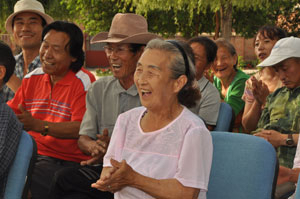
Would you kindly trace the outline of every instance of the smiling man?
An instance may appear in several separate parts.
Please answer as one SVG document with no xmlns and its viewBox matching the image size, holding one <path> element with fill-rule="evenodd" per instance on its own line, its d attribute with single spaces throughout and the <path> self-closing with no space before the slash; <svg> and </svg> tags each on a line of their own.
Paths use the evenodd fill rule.
<svg viewBox="0 0 300 199">
<path fill-rule="evenodd" d="M 141 105 L 136 87 L 133 78 L 137 62 L 143 52 L 144 47 L 151 39 L 159 37 L 154 34 L 148 32 L 148 27 L 146 19 L 140 15 L 132 14 L 123 14 L 119 13 L 114 16 L 109 32 L 103 32 L 98 34 L 92 39 L 92 43 L 106 43 L 105 50 L 113 75 L 105 77 L 99 79 L 92 85 L 87 94 L 86 100 L 87 108 L 80 129 L 80 137 L 78 141 L 79 148 L 87 155 L 91 155 L 92 159 L 82 162 L 83 167 L 66 169 L 61 170 L 57 175 L 53 184 L 51 194 L 51 198 L 55 199 L 64 198 L 78 198 L 82 199 L 95 198 L 113 198 L 113 194 L 109 192 L 102 192 L 95 189 L 91 188 L 91 184 L 99 179 L 102 168 L 103 156 L 105 155 L 109 140 L 116 121 L 119 114 L 133 108 Z"/>
<path fill-rule="evenodd" d="M 275 68 L 279 75 L 279 77 L 284 86 L 268 96 L 266 104 L 261 115 L 255 135 L 263 138 L 269 141 L 277 150 L 280 165 L 285 167 L 292 168 L 298 140 L 300 127 L 300 111 L 299 107 L 300 103 L 300 38 L 288 37 L 280 40 L 276 43 L 271 52 L 270 56 L 257 66 L 263 67 L 270 66 Z"/>
<path fill-rule="evenodd" d="M 5 26 L 7 31 L 12 34 L 16 45 L 22 49 L 21 53 L 15 56 L 16 61 L 16 65 L 14 74 L 7 83 L 3 90 L 4 100 L 7 101 L 13 98 L 15 93 L 20 86 L 21 85 L 21 81 L 26 74 L 41 66 L 41 63 L 39 57 L 39 49 L 41 44 L 42 34 L 43 27 L 48 24 L 54 20 L 49 15 L 45 14 L 43 6 L 41 3 L 35 0 L 20 0 L 15 4 L 14 9 L 14 13 L 7 18 Z"/>
<path fill-rule="evenodd" d="M 36 69 L 24 77 L 20 88 L 13 99 L 7 103 L 15 112 L 19 120 L 24 124 L 24 128 L 36 140 L 38 151 L 38 155 L 32 177 L 31 188 L 32 198 L 35 199 L 47 198 L 48 191 L 53 177 L 59 169 L 67 167 L 78 166 L 81 161 L 87 160 L 91 157 L 82 153 L 77 144 L 80 125 L 85 111 L 85 96 L 89 87 L 95 78 L 91 73 L 82 68 L 84 61 L 84 53 L 82 49 L 83 43 L 83 34 L 79 27 L 72 23 L 59 21 L 55 21 L 44 28 L 42 36 L 43 40 L 40 50 L 40 55 L 42 67 Z"/>
</svg>

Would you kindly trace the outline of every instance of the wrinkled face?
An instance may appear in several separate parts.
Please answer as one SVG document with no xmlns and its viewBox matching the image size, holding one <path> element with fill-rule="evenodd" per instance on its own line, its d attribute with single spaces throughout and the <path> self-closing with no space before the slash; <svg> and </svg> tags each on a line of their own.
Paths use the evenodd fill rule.
<svg viewBox="0 0 300 199">
<path fill-rule="evenodd" d="M 24 49 L 40 48 L 43 27 L 42 26 L 42 20 L 40 16 L 34 13 L 28 12 L 23 12 L 15 16 L 13 23 L 13 33 L 14 39 L 17 45 Z"/>
<path fill-rule="evenodd" d="M 141 52 L 134 53 L 130 51 L 130 45 L 128 44 L 110 43 L 109 42 L 105 48 L 105 51 L 110 64 L 111 69 L 114 76 L 122 82 L 122 81 L 126 81 L 129 79 L 133 79 L 133 76 L 136 68 L 136 64 L 141 54 Z"/>
<path fill-rule="evenodd" d="M 195 56 L 195 60 L 196 74 L 196 79 L 198 80 L 203 76 L 203 72 L 207 69 L 209 68 L 206 51 L 204 46 L 196 42 L 195 42 L 190 45 L 192 49 Z"/>
<path fill-rule="evenodd" d="M 234 65 L 236 64 L 237 60 L 237 55 L 231 55 L 227 48 L 223 47 L 219 47 L 217 51 L 217 55 L 212 68 L 215 76 L 219 78 L 219 79 L 226 78 L 230 76 L 235 72 Z"/>
<path fill-rule="evenodd" d="M 280 79 L 284 85 L 285 86 L 288 88 L 292 89 L 300 86 L 300 61 L 294 58 L 290 58 L 288 59 L 287 59 L 274 66 L 275 70 L 277 71 Z"/>
<path fill-rule="evenodd" d="M 43 71 L 51 76 L 51 78 L 55 78 L 57 80 L 62 79 L 66 74 L 69 70 L 71 63 L 76 61 L 76 58 L 74 58 L 70 55 L 69 50 L 68 44 L 70 39 L 68 35 L 66 33 L 62 32 L 58 32 L 54 30 L 50 30 L 45 36 L 40 49 L 40 57 L 42 64 Z"/>
<path fill-rule="evenodd" d="M 273 47 L 278 40 L 271 40 L 270 38 L 266 37 L 259 33 L 256 38 L 255 43 L 255 53 L 259 60 L 262 61 L 266 59 L 270 54 Z"/>
<path fill-rule="evenodd" d="M 168 66 L 171 58 L 170 54 L 167 53 L 160 50 L 152 49 L 147 49 L 142 55 L 137 64 L 137 67 L 134 76 L 134 81 L 137 87 L 142 105 L 146 107 L 150 110 L 155 110 L 160 111 L 177 98 L 177 92 L 175 88 L 176 80 L 170 78 L 171 76 L 171 71 Z"/>
</svg>

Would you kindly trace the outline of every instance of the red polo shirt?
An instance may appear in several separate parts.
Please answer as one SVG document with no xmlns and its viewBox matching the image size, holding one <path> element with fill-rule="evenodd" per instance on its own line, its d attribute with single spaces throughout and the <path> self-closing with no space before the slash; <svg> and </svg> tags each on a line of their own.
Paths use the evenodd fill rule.
<svg viewBox="0 0 300 199">
<path fill-rule="evenodd" d="M 19 113 L 18 104 L 22 104 L 25 109 L 31 113 L 33 117 L 42 120 L 52 122 L 60 122 L 77 121 L 81 122 L 86 109 L 85 104 L 85 97 L 87 90 L 93 81 L 95 81 L 95 77 L 89 72 L 83 69 L 76 73 L 70 70 L 65 77 L 56 83 L 52 89 L 51 87 L 50 76 L 43 72 L 42 68 L 38 68 L 33 71 L 24 77 L 22 84 L 16 93 L 14 98 L 7 103 L 18 115 Z M 33 136 L 37 144 L 38 154 L 75 162 L 79 162 L 90 158 L 89 156 L 84 155 L 78 147 L 77 143 L 77 139 L 62 139 L 49 136 L 43 136 L 39 133 L 32 131 L 27 132 Z"/>
</svg>

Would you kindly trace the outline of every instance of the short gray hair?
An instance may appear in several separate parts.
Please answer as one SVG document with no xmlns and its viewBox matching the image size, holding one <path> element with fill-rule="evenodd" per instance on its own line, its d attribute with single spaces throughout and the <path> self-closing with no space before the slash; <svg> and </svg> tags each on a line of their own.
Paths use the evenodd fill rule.
<svg viewBox="0 0 300 199">
<path fill-rule="evenodd" d="M 200 99 L 200 93 L 199 89 L 195 85 L 195 80 L 196 82 L 195 76 L 194 55 L 192 50 L 190 46 L 186 43 L 181 41 L 173 40 L 169 42 L 159 39 L 153 39 L 146 46 L 145 50 L 150 49 L 154 49 L 163 51 L 171 55 L 171 59 L 169 63 L 169 67 L 171 71 L 171 78 L 176 79 L 183 75 L 187 76 L 188 80 L 185 86 L 181 90 L 178 95 L 178 99 L 180 103 L 188 107 L 191 107 L 195 105 L 197 100 Z M 182 49 L 186 55 L 189 67 L 187 71 L 185 61 L 183 55 L 177 46 L 172 43 L 176 42 Z"/>
</svg>

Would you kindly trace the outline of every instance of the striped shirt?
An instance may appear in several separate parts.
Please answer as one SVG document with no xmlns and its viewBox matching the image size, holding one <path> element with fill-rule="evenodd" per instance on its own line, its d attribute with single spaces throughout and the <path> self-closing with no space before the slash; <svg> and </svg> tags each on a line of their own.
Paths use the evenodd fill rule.
<svg viewBox="0 0 300 199">
<path fill-rule="evenodd" d="M 22 104 L 25 109 L 32 114 L 33 117 L 41 120 L 58 123 L 60 122 L 77 121 L 81 122 L 85 111 L 85 98 L 86 92 L 91 84 L 95 79 L 91 73 L 83 69 L 76 73 L 70 70 L 65 76 L 65 77 L 56 83 L 53 87 L 51 86 L 50 75 L 44 73 L 42 68 L 38 68 L 25 76 L 23 80 L 22 85 L 12 100 L 7 103 L 16 113 L 19 113 L 18 104 Z M 38 133 L 31 131 L 28 132 L 36 139 L 38 150 L 38 154 L 52 157 L 64 160 L 78 162 L 89 158 L 81 152 L 77 145 L 77 139 L 61 139 L 50 136 L 43 136 Z"/>
<path fill-rule="evenodd" d="M 15 56 L 16 62 L 14 74 L 20 79 L 22 80 L 23 78 L 26 74 L 22 73 L 24 72 L 24 63 L 23 54 L 21 53 Z M 10 100 L 14 97 L 15 93 L 8 87 L 5 84 L 3 87 L 2 93 L 3 92 L 4 101 L 6 102 Z M 41 62 L 39 56 L 37 56 L 28 66 L 28 73 L 29 73 L 35 69 L 41 66 Z"/>
</svg>

